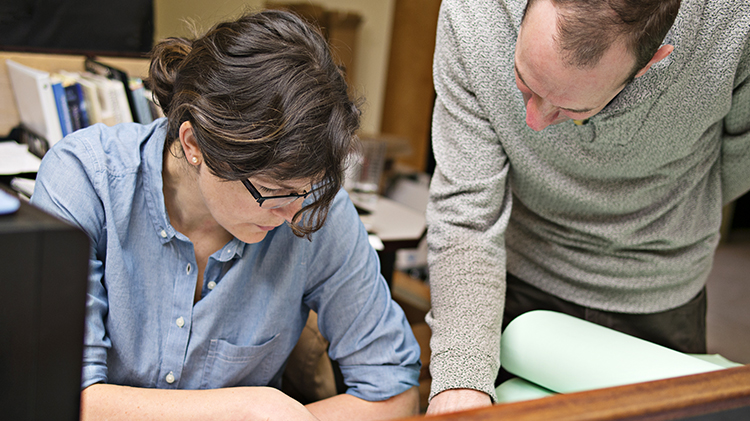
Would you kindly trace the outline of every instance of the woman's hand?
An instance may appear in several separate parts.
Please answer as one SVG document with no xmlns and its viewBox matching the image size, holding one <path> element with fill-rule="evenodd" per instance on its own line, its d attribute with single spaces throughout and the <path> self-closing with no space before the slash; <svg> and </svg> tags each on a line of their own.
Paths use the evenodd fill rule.
<svg viewBox="0 0 750 421">
<path fill-rule="evenodd" d="M 81 420 L 85 421 L 102 419 L 113 420 L 252 420 L 285 420 L 318 421 L 316 417 L 301 404 L 278 390 L 270 387 L 240 387 L 206 390 L 172 390 L 139 388 L 104 384 L 95 384 L 85 389 L 81 396 Z"/>
<path fill-rule="evenodd" d="M 341 420 L 345 421 L 354 420 L 383 420 L 406 417 L 418 414 L 419 410 L 419 395 L 417 387 L 413 387 L 404 392 L 384 401 L 374 402 L 366 401 L 347 394 L 342 394 L 307 405 L 307 409 L 322 420 L 331 421 Z"/>
</svg>

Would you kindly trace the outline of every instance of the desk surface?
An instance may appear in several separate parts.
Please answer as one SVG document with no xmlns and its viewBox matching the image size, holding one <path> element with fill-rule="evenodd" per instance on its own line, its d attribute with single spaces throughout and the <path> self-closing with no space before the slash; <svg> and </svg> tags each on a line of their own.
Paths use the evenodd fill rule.
<svg viewBox="0 0 750 421">
<path fill-rule="evenodd" d="M 614 421 L 637 420 L 662 421 L 671 420 L 750 420 L 750 365 L 687 376 L 582 392 L 556 395 L 539 399 L 505 404 L 457 413 L 426 418 L 432 421 L 456 421 L 505 420 L 520 421 L 543 420 L 568 421 Z M 423 420 L 422 416 L 403 419 L 410 421 Z M 708 414 L 716 415 L 709 418 L 694 418 Z"/>
<path fill-rule="evenodd" d="M 374 204 L 367 205 L 357 202 L 353 196 L 353 199 L 357 205 L 372 212 L 370 215 L 361 215 L 361 219 L 370 232 L 378 236 L 384 243 L 395 242 L 411 242 L 415 243 L 410 247 L 416 247 L 425 230 L 426 222 L 424 213 L 413 209 L 388 198 L 379 196 Z"/>
</svg>

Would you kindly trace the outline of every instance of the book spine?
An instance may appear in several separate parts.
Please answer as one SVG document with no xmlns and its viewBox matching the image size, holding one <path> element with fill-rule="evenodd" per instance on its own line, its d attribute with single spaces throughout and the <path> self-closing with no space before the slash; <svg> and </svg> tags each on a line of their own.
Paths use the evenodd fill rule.
<svg viewBox="0 0 750 421">
<path fill-rule="evenodd" d="M 58 115 L 54 92 L 49 77 L 46 77 L 42 85 L 40 94 L 41 98 L 41 102 L 42 112 L 44 116 L 46 131 L 46 133 L 41 134 L 46 137 L 46 141 L 49 148 L 61 140 L 63 136 L 62 131 L 62 125 Z"/>
<path fill-rule="evenodd" d="M 62 136 L 64 137 L 73 132 L 73 127 L 67 100 L 65 89 L 61 81 L 52 81 L 52 90 L 54 94 L 58 114 L 62 131 Z"/>
<path fill-rule="evenodd" d="M 88 126 L 89 122 L 88 115 L 86 111 L 86 104 L 80 84 L 74 82 L 65 87 L 66 96 L 72 125 L 72 130 L 75 131 Z"/>
<path fill-rule="evenodd" d="M 86 127 L 91 124 L 89 114 L 89 105 L 82 86 L 80 83 L 76 83 L 75 88 L 77 95 L 81 117 L 82 127 Z"/>
<path fill-rule="evenodd" d="M 141 79 L 139 78 L 130 78 L 129 87 L 134 98 L 134 103 L 138 119 L 136 120 L 142 124 L 148 124 L 152 122 L 153 118 L 145 94 L 145 88 Z"/>
</svg>

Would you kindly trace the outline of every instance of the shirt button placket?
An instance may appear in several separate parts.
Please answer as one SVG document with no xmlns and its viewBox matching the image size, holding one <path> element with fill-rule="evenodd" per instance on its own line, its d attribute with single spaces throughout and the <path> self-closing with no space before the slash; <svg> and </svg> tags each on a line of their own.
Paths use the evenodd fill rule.
<svg viewBox="0 0 750 421">
<path fill-rule="evenodd" d="M 161 375 L 165 386 L 176 387 L 179 381 L 178 376 L 184 368 L 190 333 L 190 322 L 192 315 L 192 309 L 194 297 L 194 291 L 196 279 L 195 262 L 183 262 L 181 274 L 174 286 L 173 317 L 173 324 L 168 335 L 166 352 L 162 367 L 163 371 Z"/>
</svg>

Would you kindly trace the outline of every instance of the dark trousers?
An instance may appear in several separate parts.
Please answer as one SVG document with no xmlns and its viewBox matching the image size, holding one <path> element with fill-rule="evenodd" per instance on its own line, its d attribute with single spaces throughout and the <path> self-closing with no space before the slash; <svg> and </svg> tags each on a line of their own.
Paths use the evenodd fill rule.
<svg viewBox="0 0 750 421">
<path fill-rule="evenodd" d="M 685 353 L 706 353 L 706 313 L 707 301 L 705 288 L 689 302 L 677 308 L 657 313 L 641 314 L 633 314 L 602 311 L 585 307 L 560 299 L 537 288 L 508 273 L 505 309 L 503 324 L 503 329 L 516 317 L 526 312 L 539 309 L 555 311 L 567 314 Z M 511 377 L 501 369 L 497 384 Z"/>
</svg>

